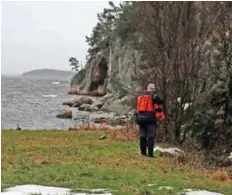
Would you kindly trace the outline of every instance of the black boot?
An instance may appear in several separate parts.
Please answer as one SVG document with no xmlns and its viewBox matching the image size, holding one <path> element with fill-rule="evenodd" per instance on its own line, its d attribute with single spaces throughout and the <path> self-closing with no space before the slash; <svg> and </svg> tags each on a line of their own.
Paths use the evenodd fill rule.
<svg viewBox="0 0 232 195">
<path fill-rule="evenodd" d="M 154 149 L 154 137 L 148 137 L 147 145 L 148 147 L 148 156 L 150 157 L 154 157 L 153 153 Z"/>
<path fill-rule="evenodd" d="M 147 144 L 147 140 L 146 137 L 140 137 L 140 150 L 142 155 L 145 156 L 147 155 L 146 148 Z"/>
</svg>

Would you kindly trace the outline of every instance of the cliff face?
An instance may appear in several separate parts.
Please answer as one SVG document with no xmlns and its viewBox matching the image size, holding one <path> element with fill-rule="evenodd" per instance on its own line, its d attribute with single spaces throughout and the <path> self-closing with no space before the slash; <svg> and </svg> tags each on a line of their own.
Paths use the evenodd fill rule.
<svg viewBox="0 0 232 195">
<path fill-rule="evenodd" d="M 72 94 L 95 95 L 104 95 L 105 93 L 104 86 L 107 75 L 107 69 L 108 69 L 106 56 L 105 58 L 104 54 L 98 53 L 92 60 L 91 62 L 86 64 L 85 68 L 80 71 L 72 78 L 69 93 Z"/>
<path fill-rule="evenodd" d="M 117 112 L 124 113 L 128 112 L 131 108 L 131 99 L 133 99 L 136 92 L 140 90 L 133 80 L 133 76 L 135 75 L 135 66 L 139 63 L 140 59 L 140 55 L 138 52 L 131 48 L 129 44 L 124 44 L 120 39 L 116 39 L 112 41 L 111 48 L 107 50 L 99 52 L 90 62 L 86 64 L 85 68 L 79 72 L 72 78 L 69 93 L 72 94 L 77 94 L 98 96 L 102 96 L 109 93 L 113 94 L 110 100 L 107 101 L 103 107 L 104 110 Z"/>
</svg>

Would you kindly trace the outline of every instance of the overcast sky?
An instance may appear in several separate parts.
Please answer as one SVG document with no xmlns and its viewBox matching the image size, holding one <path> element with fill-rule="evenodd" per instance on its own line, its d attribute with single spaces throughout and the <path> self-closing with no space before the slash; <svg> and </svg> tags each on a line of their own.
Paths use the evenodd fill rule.
<svg viewBox="0 0 232 195">
<path fill-rule="evenodd" d="M 1 13 L 2 51 L 2 64 L 1 66 L 2 74 L 16 74 L 35 69 L 50 68 L 65 70 L 70 70 L 69 62 L 68 61 L 69 57 L 75 57 L 84 63 L 87 52 L 88 46 L 85 42 L 85 35 L 90 35 L 92 29 L 97 22 L 97 18 L 96 14 L 102 11 L 106 7 L 108 7 L 108 1 L 93 1 L 61 2 L 47 1 L 41 2 L 37 1 L 33 2 L 5 2 L 7 1 L 1 3 Z"/>
</svg>

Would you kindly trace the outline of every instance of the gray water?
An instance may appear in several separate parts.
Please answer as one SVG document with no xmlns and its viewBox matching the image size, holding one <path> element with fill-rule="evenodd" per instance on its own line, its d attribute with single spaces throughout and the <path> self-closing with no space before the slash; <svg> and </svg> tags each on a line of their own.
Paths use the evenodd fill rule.
<svg viewBox="0 0 232 195">
<path fill-rule="evenodd" d="M 59 109 L 68 107 L 62 106 L 63 102 L 77 97 L 78 96 L 68 94 L 69 84 L 69 78 L 46 78 L 32 77 L 10 76 L 2 76 L 1 79 L 2 84 L 1 87 L 1 127 L 9 129 L 15 129 L 17 124 L 23 129 L 67 129 L 77 123 L 76 121 L 69 119 L 60 119 L 56 118 L 56 113 L 57 115 Z M 51 83 L 53 82 L 60 82 L 59 84 Z"/>
</svg>

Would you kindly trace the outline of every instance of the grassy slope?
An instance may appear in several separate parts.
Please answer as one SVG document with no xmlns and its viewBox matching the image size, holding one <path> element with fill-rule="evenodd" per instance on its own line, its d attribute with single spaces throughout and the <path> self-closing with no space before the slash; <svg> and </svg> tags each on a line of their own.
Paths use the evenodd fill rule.
<svg viewBox="0 0 232 195">
<path fill-rule="evenodd" d="M 207 174 L 187 167 L 173 165 L 172 160 L 167 157 L 159 157 L 155 159 L 144 158 L 140 157 L 137 142 L 124 142 L 108 140 L 99 140 L 100 132 L 40 131 L 2 131 L 2 188 L 19 184 L 35 184 L 64 187 L 69 187 L 76 191 L 79 188 L 109 188 L 115 190 L 119 190 L 113 194 L 145 194 L 145 192 L 150 192 L 150 194 L 174 194 L 181 191 L 186 188 L 208 189 L 208 190 L 221 192 L 225 194 L 231 194 L 232 190 L 232 184 L 212 181 Z M 161 191 L 157 190 L 159 186 L 170 186 L 174 187 L 174 191 L 170 192 L 165 190 Z M 151 182 L 154 186 L 148 187 Z"/>
</svg>

